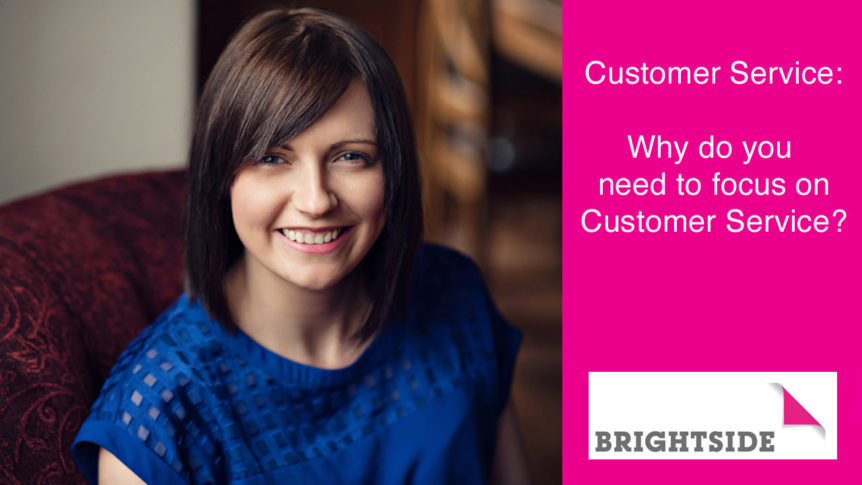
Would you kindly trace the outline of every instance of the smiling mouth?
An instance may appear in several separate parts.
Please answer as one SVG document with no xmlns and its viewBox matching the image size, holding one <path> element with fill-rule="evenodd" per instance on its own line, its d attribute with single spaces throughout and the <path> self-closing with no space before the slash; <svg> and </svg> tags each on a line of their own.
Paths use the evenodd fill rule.
<svg viewBox="0 0 862 485">
<path fill-rule="evenodd" d="M 348 227 L 342 227 L 331 230 L 325 231 L 297 230 L 281 229 L 282 234 L 290 240 L 301 244 L 312 245 L 317 245 L 331 242 L 343 235 L 347 228 Z"/>
</svg>

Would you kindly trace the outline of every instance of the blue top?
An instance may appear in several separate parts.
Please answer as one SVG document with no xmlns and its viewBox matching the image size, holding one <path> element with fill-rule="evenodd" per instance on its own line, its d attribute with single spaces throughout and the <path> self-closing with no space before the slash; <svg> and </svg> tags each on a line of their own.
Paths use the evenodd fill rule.
<svg viewBox="0 0 862 485">
<path fill-rule="evenodd" d="M 105 447 L 147 483 L 259 483 L 428 484 L 486 484 L 493 455 L 498 418 L 507 400 L 520 333 L 501 318 L 491 301 L 475 265 L 457 252 L 425 244 L 418 254 L 407 317 L 384 329 L 353 365 L 333 371 L 299 364 L 269 351 L 239 330 L 231 333 L 212 320 L 198 303 L 190 304 L 186 294 L 139 335 L 120 356 L 73 445 L 72 454 L 88 480 L 96 484 L 98 448 Z"/>
</svg>

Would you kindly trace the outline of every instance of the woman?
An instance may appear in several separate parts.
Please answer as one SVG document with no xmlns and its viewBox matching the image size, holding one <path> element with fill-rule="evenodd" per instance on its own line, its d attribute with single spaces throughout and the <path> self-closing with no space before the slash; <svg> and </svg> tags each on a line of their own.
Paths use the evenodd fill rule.
<svg viewBox="0 0 862 485">
<path fill-rule="evenodd" d="M 499 483 L 522 483 L 526 477 L 513 410 L 507 404 L 513 364 L 521 336 L 497 315 L 474 264 L 452 251 L 420 243 L 422 221 L 417 162 L 408 111 L 397 71 L 379 45 L 362 29 L 339 16 L 310 9 L 265 11 L 244 25 L 222 54 L 204 88 L 196 118 L 190 161 L 186 217 L 186 293 L 120 355 L 73 447 L 73 454 L 89 481 L 141 483 L 485 483 L 492 467 Z"/>
</svg>

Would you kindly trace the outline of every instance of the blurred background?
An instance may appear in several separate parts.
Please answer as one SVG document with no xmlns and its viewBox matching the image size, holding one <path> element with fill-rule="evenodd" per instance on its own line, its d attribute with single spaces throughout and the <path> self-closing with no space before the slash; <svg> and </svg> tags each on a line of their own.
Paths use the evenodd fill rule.
<svg viewBox="0 0 862 485">
<path fill-rule="evenodd" d="M 370 1 L 324 0 L 296 2 L 245 0 L 156 0 L 145 2 L 106 0 L 0 0 L 0 204 L 61 185 L 114 173 L 179 168 L 185 164 L 193 108 L 202 85 L 233 31 L 248 17 L 270 5 L 309 5 L 332 10 L 359 22 L 381 42 L 400 70 L 414 117 L 423 173 L 428 239 L 459 248 L 480 263 L 501 313 L 525 332 L 513 390 L 536 483 L 561 483 L 561 0 L 386 0 Z"/>
</svg>

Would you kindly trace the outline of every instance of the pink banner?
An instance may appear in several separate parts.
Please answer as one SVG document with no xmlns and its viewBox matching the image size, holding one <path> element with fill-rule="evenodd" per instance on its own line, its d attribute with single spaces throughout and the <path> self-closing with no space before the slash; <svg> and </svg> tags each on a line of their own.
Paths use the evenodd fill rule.
<svg viewBox="0 0 862 485">
<path fill-rule="evenodd" d="M 846 483 L 862 471 L 862 366 L 860 313 L 862 234 L 862 158 L 859 153 L 862 82 L 860 10 L 855 2 L 810 2 L 806 3 L 733 1 L 716 3 L 686 2 L 657 6 L 642 2 L 566 2 L 563 7 L 563 121 L 564 259 L 563 292 L 563 441 L 564 483 L 789 483 Z M 591 371 L 830 371 L 838 373 L 838 461 L 588 461 L 587 373 Z"/>
</svg>

